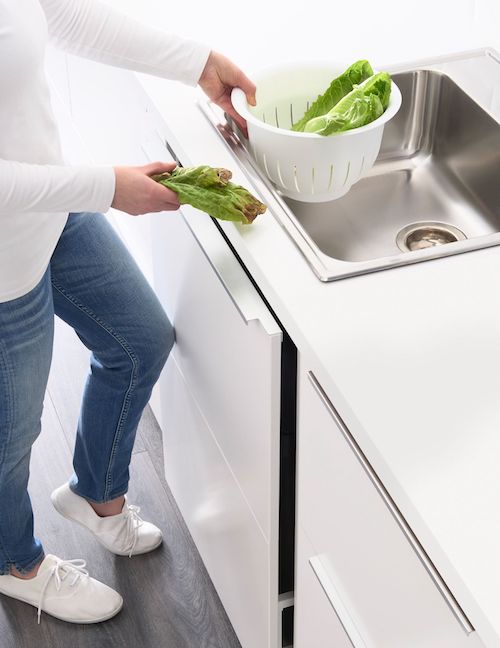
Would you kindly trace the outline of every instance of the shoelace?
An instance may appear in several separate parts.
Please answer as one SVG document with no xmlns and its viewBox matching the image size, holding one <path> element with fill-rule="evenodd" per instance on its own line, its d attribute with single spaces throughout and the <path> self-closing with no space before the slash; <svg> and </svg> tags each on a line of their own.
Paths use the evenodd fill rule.
<svg viewBox="0 0 500 648">
<path fill-rule="evenodd" d="M 138 537 L 138 530 L 143 522 L 142 518 L 138 515 L 140 511 L 140 506 L 126 504 L 126 533 L 127 533 L 125 545 L 130 547 L 129 557 L 132 557 L 133 551 L 136 545 Z"/>
<path fill-rule="evenodd" d="M 73 559 L 71 560 L 58 560 L 56 564 L 50 569 L 42 589 L 40 596 L 37 613 L 38 624 L 40 624 L 41 613 L 44 596 L 50 582 L 54 577 L 56 590 L 59 591 L 62 583 L 71 573 L 73 575 L 73 579 L 69 586 L 72 587 L 79 581 L 82 576 L 87 577 L 89 576 L 89 572 L 85 569 L 86 561 L 82 559 Z"/>
</svg>

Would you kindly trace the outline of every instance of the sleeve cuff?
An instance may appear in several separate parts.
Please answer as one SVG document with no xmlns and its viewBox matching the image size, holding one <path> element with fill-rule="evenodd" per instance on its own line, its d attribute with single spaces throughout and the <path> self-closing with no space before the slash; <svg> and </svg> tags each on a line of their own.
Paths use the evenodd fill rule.
<svg viewBox="0 0 500 648">
<path fill-rule="evenodd" d="M 98 166 L 94 167 L 86 167 L 85 172 L 89 174 L 89 181 L 90 193 L 88 197 L 88 206 L 86 210 L 105 213 L 109 210 L 114 199 L 116 180 L 113 167 L 103 166 Z"/>
<path fill-rule="evenodd" d="M 202 74 L 211 52 L 211 47 L 206 44 L 191 40 L 185 40 L 183 46 L 185 57 L 185 69 L 186 71 L 183 80 L 185 84 L 194 87 L 196 87 Z"/>
</svg>

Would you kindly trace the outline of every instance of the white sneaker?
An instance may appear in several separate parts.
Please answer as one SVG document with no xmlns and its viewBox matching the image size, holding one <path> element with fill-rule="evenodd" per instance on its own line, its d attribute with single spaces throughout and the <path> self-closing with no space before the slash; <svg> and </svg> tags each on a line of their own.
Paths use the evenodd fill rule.
<svg viewBox="0 0 500 648">
<path fill-rule="evenodd" d="M 160 529 L 154 525 L 141 519 L 139 515 L 140 507 L 128 504 L 126 496 L 121 513 L 106 517 L 100 517 L 85 498 L 79 496 L 70 489 L 69 484 L 65 483 L 54 491 L 51 496 L 52 503 L 58 512 L 65 517 L 82 525 L 91 531 L 100 543 L 115 554 L 130 556 L 150 552 L 162 543 L 162 534 Z"/>
<path fill-rule="evenodd" d="M 42 610 L 51 615 L 65 621 L 85 624 L 101 622 L 115 616 L 123 606 L 123 599 L 115 590 L 89 576 L 85 561 L 80 559 L 64 560 L 48 553 L 43 560 L 35 577 L 31 579 L 23 579 L 10 575 L 0 575 L 0 592 L 37 607 L 37 616 L 39 624 Z"/>
</svg>

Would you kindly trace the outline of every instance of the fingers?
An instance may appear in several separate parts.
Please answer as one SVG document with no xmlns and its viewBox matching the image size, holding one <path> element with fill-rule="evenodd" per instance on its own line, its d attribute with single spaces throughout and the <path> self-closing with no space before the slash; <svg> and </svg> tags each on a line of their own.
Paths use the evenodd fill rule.
<svg viewBox="0 0 500 648">
<path fill-rule="evenodd" d="M 218 75 L 224 85 L 231 87 L 229 88 L 237 87 L 241 88 L 245 93 L 248 103 L 254 106 L 256 105 L 256 86 L 244 73 L 241 69 L 225 56 L 220 55 L 214 57 L 216 67 Z"/>
<path fill-rule="evenodd" d="M 246 137 L 248 137 L 248 134 L 246 122 L 236 111 L 233 106 L 229 97 L 227 96 L 223 96 L 216 102 L 225 112 L 231 116 L 238 125 Z"/>
<path fill-rule="evenodd" d="M 156 212 L 176 210 L 180 205 L 177 193 L 152 179 L 148 174 L 153 175 L 171 171 L 176 167 L 175 163 L 154 162 L 150 164 L 138 167 L 114 167 L 115 177 L 115 193 L 113 198 L 112 207 L 132 215 L 138 215 Z"/>
<path fill-rule="evenodd" d="M 244 73 L 241 69 L 227 59 L 226 60 L 228 68 L 225 76 L 221 69 L 218 70 L 219 76 L 224 84 L 229 85 L 230 89 L 237 87 L 241 88 L 245 93 L 248 103 L 254 107 L 256 104 L 256 86 Z"/>
<path fill-rule="evenodd" d="M 156 205 L 165 210 L 175 210 L 179 208 L 180 204 L 178 196 L 174 191 L 163 185 L 152 180 L 153 186 L 151 188 L 151 194 L 150 198 L 153 204 Z"/>
<path fill-rule="evenodd" d="M 165 210 L 175 210 L 179 209 L 180 205 L 179 199 L 177 194 L 173 191 L 162 185 L 158 185 L 161 192 L 159 198 Z"/>
<path fill-rule="evenodd" d="M 241 88 L 245 93 L 247 100 L 250 105 L 255 106 L 256 104 L 256 85 L 240 70 L 238 70 L 238 74 L 236 82 L 236 86 Z"/>
<path fill-rule="evenodd" d="M 176 211 L 179 209 L 180 205 L 174 205 L 170 203 L 165 203 L 164 207 L 163 207 L 162 211 Z"/>
<path fill-rule="evenodd" d="M 152 185 L 151 190 L 151 199 L 154 211 L 170 211 L 179 209 L 180 205 L 178 195 L 172 190 L 158 182 L 151 180 Z M 147 176 L 151 176 L 172 171 L 177 167 L 177 163 L 165 162 L 157 161 L 144 166 L 143 169 Z"/>
<path fill-rule="evenodd" d="M 210 99 L 224 110 L 237 124 L 247 139 L 248 137 L 246 121 L 235 111 L 230 100 L 230 94 L 233 88 L 238 87 L 242 89 L 250 105 L 256 106 L 256 85 L 233 63 L 228 58 L 217 52 L 212 51 L 209 60 L 210 65 L 207 64 L 203 73 L 199 81 L 200 86 Z"/>
<path fill-rule="evenodd" d="M 157 161 L 143 166 L 142 168 L 145 174 L 149 176 L 173 171 L 177 166 L 177 162 L 167 162 Z"/>
</svg>

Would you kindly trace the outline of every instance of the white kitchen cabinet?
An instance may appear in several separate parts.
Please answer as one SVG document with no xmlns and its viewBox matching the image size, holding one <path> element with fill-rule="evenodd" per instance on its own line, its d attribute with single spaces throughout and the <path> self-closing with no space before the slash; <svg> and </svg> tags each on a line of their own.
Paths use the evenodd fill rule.
<svg viewBox="0 0 500 648">
<path fill-rule="evenodd" d="M 173 355 L 169 359 L 160 381 L 160 390 L 166 477 L 182 514 L 243 647 L 269 646 L 269 633 L 271 606 L 269 545 L 260 530 L 242 492 L 203 415 L 194 399 Z"/>
<path fill-rule="evenodd" d="M 208 220 L 205 232 L 212 235 L 214 260 L 226 274 L 237 271 L 242 281 L 229 289 L 218 276 L 207 255 L 211 252 L 205 240 L 202 250 L 180 214 L 166 214 L 154 220 L 155 242 L 155 255 L 159 269 L 156 275 L 157 291 L 173 321 L 176 331 L 176 343 L 173 352 L 207 421 L 243 492 L 267 541 L 271 541 L 271 527 L 274 514 L 269 496 L 275 477 L 271 464 L 279 438 L 280 359 L 281 331 L 273 320 L 267 330 L 261 319 L 246 315 L 243 309 L 244 290 L 255 290 L 240 268 L 230 266 L 237 263 L 213 224 Z M 194 219 L 206 220 L 206 216 L 192 210 Z"/>
<path fill-rule="evenodd" d="M 302 648 L 352 648 L 352 644 L 340 621 L 338 615 L 309 562 L 309 558 L 315 555 L 314 548 L 300 526 L 296 527 L 296 563 L 298 571 L 298 586 L 295 591 L 294 619 L 295 623 L 294 646 Z"/>
<path fill-rule="evenodd" d="M 280 645 L 278 574 L 280 436 L 280 371 L 282 332 L 209 216 L 183 206 L 182 211 L 155 215 L 152 220 L 156 291 L 175 327 L 176 341 L 169 364 L 160 381 L 161 421 L 164 440 L 166 478 L 237 634 L 244 648 L 276 648 Z"/>
<path fill-rule="evenodd" d="M 421 562 L 428 559 L 421 547 L 419 558 L 394 516 L 393 503 L 389 495 L 389 505 L 380 482 L 314 376 L 305 365 L 299 371 L 297 467 L 297 542 L 295 626 L 295 648 L 307 648 L 314 646 L 344 646 L 333 639 L 324 643 L 325 627 L 334 621 L 320 621 L 318 628 L 308 612 L 308 602 L 302 603 L 311 589 L 311 570 L 331 602 L 331 614 L 340 620 L 354 648 L 462 648 L 483 646 L 481 641 L 455 603 L 450 601 L 461 621 L 456 617 Z M 323 639 L 317 644 L 312 640 L 315 634 Z"/>
</svg>

